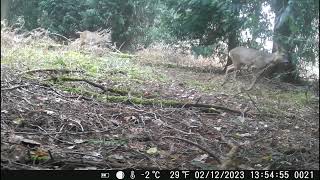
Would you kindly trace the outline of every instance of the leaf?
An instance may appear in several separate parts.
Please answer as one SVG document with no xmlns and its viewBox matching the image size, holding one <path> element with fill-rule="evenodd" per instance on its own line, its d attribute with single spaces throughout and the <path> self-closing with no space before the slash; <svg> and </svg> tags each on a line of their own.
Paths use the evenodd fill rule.
<svg viewBox="0 0 320 180">
<path fill-rule="evenodd" d="M 20 125 L 24 123 L 24 119 L 22 118 L 15 118 L 17 119 L 13 120 L 13 123 L 17 125 Z"/>
<path fill-rule="evenodd" d="M 154 147 L 149 149 L 146 151 L 148 154 L 157 154 L 158 152 L 157 147 Z"/>
<path fill-rule="evenodd" d="M 85 142 L 85 140 L 80 139 L 76 139 L 73 141 L 77 144 L 80 144 Z"/>
<path fill-rule="evenodd" d="M 34 151 L 30 151 L 30 159 L 33 161 L 45 161 L 49 159 L 49 154 L 47 150 L 40 148 L 38 148 Z"/>
<path fill-rule="evenodd" d="M 269 161 L 273 160 L 272 159 L 272 155 L 266 155 L 268 156 L 264 156 L 260 159 L 264 160 Z"/>
<path fill-rule="evenodd" d="M 130 120 L 134 120 L 138 119 L 134 116 L 128 116 L 124 117 L 124 120 L 128 122 Z"/>
<path fill-rule="evenodd" d="M 227 32 L 228 26 L 224 26 L 222 28 L 225 32 L 226 30 Z"/>
<path fill-rule="evenodd" d="M 221 127 L 215 127 L 213 128 L 217 130 L 217 131 L 221 131 Z"/>
<path fill-rule="evenodd" d="M 238 137 L 248 137 L 253 136 L 249 133 L 245 133 L 241 134 L 239 133 L 234 134 Z"/>
<path fill-rule="evenodd" d="M 77 146 L 74 145 L 72 146 L 67 147 L 67 149 L 72 149 Z"/>
<path fill-rule="evenodd" d="M 242 123 L 246 122 L 245 121 L 245 118 L 242 116 L 238 116 L 239 121 Z"/>
<path fill-rule="evenodd" d="M 193 161 L 195 161 L 205 163 L 205 160 L 209 157 L 208 154 L 204 154 L 202 155 L 197 157 L 192 160 Z"/>
<path fill-rule="evenodd" d="M 53 111 L 45 110 L 45 112 L 49 115 L 54 115 L 56 113 Z"/>
<path fill-rule="evenodd" d="M 124 156 L 118 154 L 114 154 L 107 157 L 112 158 L 118 160 L 123 160 L 124 158 Z"/>
</svg>

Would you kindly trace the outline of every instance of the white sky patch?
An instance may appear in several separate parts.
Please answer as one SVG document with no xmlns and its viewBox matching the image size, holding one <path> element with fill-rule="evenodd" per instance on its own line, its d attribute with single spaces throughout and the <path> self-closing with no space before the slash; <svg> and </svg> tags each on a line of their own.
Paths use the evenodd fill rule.
<svg viewBox="0 0 320 180">
<path fill-rule="evenodd" d="M 268 28 L 273 29 L 274 25 L 275 18 L 275 14 L 271 11 L 271 6 L 269 5 L 263 5 L 262 8 L 262 13 L 268 15 L 266 16 L 271 23 L 271 27 Z M 270 39 L 272 40 L 266 40 L 265 45 L 264 44 L 265 49 L 266 49 L 271 52 L 272 50 L 273 45 L 272 38 Z"/>
</svg>

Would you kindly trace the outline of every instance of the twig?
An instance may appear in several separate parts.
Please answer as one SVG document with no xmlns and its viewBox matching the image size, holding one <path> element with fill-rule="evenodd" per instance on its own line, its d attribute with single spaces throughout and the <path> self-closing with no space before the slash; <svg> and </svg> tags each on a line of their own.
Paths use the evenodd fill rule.
<svg viewBox="0 0 320 180">
<path fill-rule="evenodd" d="M 70 42 L 71 42 L 71 40 L 64 36 L 56 33 L 49 32 L 49 34 L 55 35 L 63 38 Z"/>
<path fill-rule="evenodd" d="M 82 81 L 87 83 L 95 87 L 100 88 L 103 92 L 104 93 L 108 91 L 114 93 L 116 93 L 122 95 L 125 93 L 117 91 L 110 88 L 106 88 L 103 86 L 99 84 L 93 82 L 86 79 L 80 78 L 62 77 L 58 79 L 60 79 L 60 80 L 65 81 Z M 57 79 L 59 78 L 55 77 Z"/>
<path fill-rule="evenodd" d="M 270 64 L 262 69 L 262 70 L 257 73 L 253 80 L 253 81 L 249 87 L 250 88 L 244 89 L 247 91 L 251 90 L 255 84 L 260 78 L 261 75 L 268 69 L 272 66 L 274 66 L 274 64 L 272 63 Z"/>
<path fill-rule="evenodd" d="M 140 152 L 139 151 L 134 149 L 135 152 L 140 154 L 144 156 L 153 162 L 158 168 L 160 171 L 162 169 L 160 165 L 153 159 L 144 153 Z"/>
<path fill-rule="evenodd" d="M 256 109 L 257 109 L 260 114 L 262 113 L 259 107 L 258 107 L 256 103 L 247 91 L 245 91 L 246 95 L 248 96 L 250 100 L 253 104 Z M 262 118 L 264 121 L 263 117 Z"/>
<path fill-rule="evenodd" d="M 62 151 L 62 153 L 71 154 L 76 154 L 85 156 L 89 156 L 101 159 L 103 159 L 103 157 L 101 156 L 94 155 L 86 153 L 78 152 L 64 151 Z"/>
<path fill-rule="evenodd" d="M 87 97 L 81 96 L 83 95 L 77 96 L 68 96 L 63 94 L 59 92 L 54 88 L 50 85 L 48 84 L 33 84 L 38 86 L 44 88 L 46 88 L 53 91 L 54 92 L 59 95 L 66 98 L 76 98 L 83 99 L 88 101 L 92 101 L 92 99 Z"/>
<path fill-rule="evenodd" d="M 81 166 L 87 166 L 85 167 L 89 166 L 87 165 L 94 166 L 102 168 L 107 168 L 105 167 L 112 168 L 110 167 L 117 168 L 122 168 L 121 164 L 118 164 L 120 163 L 110 165 L 106 163 L 102 162 L 91 161 L 85 160 L 59 160 L 61 161 L 56 161 L 45 164 L 48 166 L 48 165 L 55 166 L 60 166 L 64 165 L 64 166 L 68 165 L 72 166 L 71 165 L 75 166 L 75 168 Z"/>
<path fill-rule="evenodd" d="M 30 84 L 26 85 L 20 85 L 14 86 L 7 88 L 1 88 L 1 91 L 8 91 L 20 88 L 22 88 L 30 86 Z"/>
<path fill-rule="evenodd" d="M 205 104 L 196 104 L 188 103 L 184 103 L 183 105 L 181 104 L 177 104 L 178 108 L 180 105 L 180 107 L 182 106 L 183 108 L 196 107 L 211 108 L 220 109 L 222 110 L 231 112 L 241 114 L 241 111 L 237 110 L 222 106 L 215 105 Z"/>
<path fill-rule="evenodd" d="M 62 140 L 61 140 L 58 138 L 51 136 L 53 135 L 48 134 L 46 130 L 41 127 L 37 125 L 30 124 L 30 126 L 36 127 L 45 132 L 44 136 L 45 135 L 47 135 L 53 139 L 57 140 L 57 141 L 71 145 L 74 145 L 74 143 Z"/>
<path fill-rule="evenodd" d="M 17 134 L 35 135 L 51 135 L 64 134 L 79 135 L 85 134 L 96 133 L 101 133 L 108 132 L 111 130 L 106 130 L 100 131 L 92 130 L 94 131 L 78 132 L 74 133 L 70 132 L 54 132 L 50 133 L 34 132 L 24 132 L 14 131 L 16 132 L 8 131 L 1 131 L 4 133 L 8 134 L 12 133 Z"/>
<path fill-rule="evenodd" d="M 187 139 L 177 137 L 171 136 L 163 136 L 161 139 L 167 138 L 172 139 L 177 139 L 188 143 L 193 145 L 206 152 L 212 157 L 220 164 L 221 164 L 221 162 L 220 158 L 216 156 L 216 153 L 210 150 L 206 147 L 205 147 Z"/>
</svg>

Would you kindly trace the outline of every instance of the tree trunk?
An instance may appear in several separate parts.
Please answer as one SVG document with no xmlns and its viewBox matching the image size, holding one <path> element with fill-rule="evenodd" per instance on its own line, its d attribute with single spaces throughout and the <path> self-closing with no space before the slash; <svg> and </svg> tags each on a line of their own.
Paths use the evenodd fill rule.
<svg viewBox="0 0 320 180">
<path fill-rule="evenodd" d="M 295 72 L 296 67 L 295 66 L 292 62 L 293 45 L 286 43 L 288 37 L 289 38 L 290 37 L 292 32 L 290 30 L 289 23 L 288 19 L 292 17 L 293 17 L 291 4 L 289 0 L 273 0 L 271 5 L 275 12 L 275 17 L 273 43 L 273 47 L 272 52 L 274 52 L 280 49 L 284 50 L 287 53 L 289 62 L 287 65 L 282 64 L 278 64 L 276 65 L 267 72 L 266 71 L 266 76 L 271 77 L 273 77 L 275 74 L 280 73 L 287 72 L 283 75 L 281 75 L 281 79 L 284 81 L 288 82 L 292 82 L 297 81 L 298 77 L 296 71 Z"/>
<path fill-rule="evenodd" d="M 9 6 L 9 1 L 7 0 L 1 0 L 1 20 L 7 19 Z"/>
<path fill-rule="evenodd" d="M 228 52 L 234 48 L 238 46 L 239 46 L 239 42 L 237 38 L 238 36 L 238 31 L 237 33 L 238 28 L 237 27 L 239 23 L 238 24 L 237 18 L 234 18 L 234 26 L 232 28 L 231 32 L 229 33 L 228 40 Z M 232 3 L 235 8 L 233 8 L 233 12 L 234 16 L 239 16 L 239 14 L 241 6 L 241 2 L 240 2 L 237 0 L 232 0 Z M 229 56 L 228 55 L 227 63 L 224 68 L 223 71 L 224 72 L 226 72 L 228 66 L 232 64 L 232 62 Z"/>
<path fill-rule="evenodd" d="M 238 46 L 237 33 L 235 32 L 233 32 L 229 34 L 228 41 L 228 52 L 234 48 Z M 232 64 L 232 62 L 229 56 L 228 55 L 227 63 L 224 68 L 223 71 L 224 72 L 226 71 L 228 66 Z"/>
</svg>

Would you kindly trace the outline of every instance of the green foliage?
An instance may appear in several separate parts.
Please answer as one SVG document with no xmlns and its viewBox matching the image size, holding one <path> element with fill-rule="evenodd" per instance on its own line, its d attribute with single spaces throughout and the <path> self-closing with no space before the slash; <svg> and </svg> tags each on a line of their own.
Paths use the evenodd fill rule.
<svg viewBox="0 0 320 180">
<path fill-rule="evenodd" d="M 238 15 L 238 9 L 233 7 L 234 3 L 232 0 L 221 1 L 219 0 L 167 0 L 165 1 L 167 9 L 161 20 L 163 29 L 168 33 L 172 40 L 166 41 L 170 43 L 189 42 L 192 46 L 192 50 L 195 55 L 209 56 L 218 51 L 221 51 L 221 42 L 224 42 L 228 44 L 232 43 L 235 44 L 235 41 L 228 41 L 231 36 L 234 40 L 238 39 L 236 37 L 239 33 L 238 28 L 239 30 L 241 24 Z M 212 44 L 216 48 L 212 49 Z"/>
<path fill-rule="evenodd" d="M 11 0 L 9 4 L 9 8 L 7 17 L 8 19 L 9 24 L 20 23 L 21 23 L 19 19 L 23 16 L 23 21 L 22 23 L 27 30 L 30 30 L 35 28 L 39 26 L 38 21 L 37 21 L 41 11 L 40 12 L 39 5 L 39 1 L 37 0 Z"/>
<path fill-rule="evenodd" d="M 150 28 L 154 25 L 154 20 L 158 11 L 157 10 L 158 1 L 140 0 L 139 1 L 133 0 L 109 0 L 107 1 L 103 1 L 105 4 L 101 7 L 106 7 L 105 12 L 108 12 L 110 14 L 109 18 L 110 18 L 109 22 L 112 32 L 111 36 L 113 41 L 117 42 L 117 46 L 126 49 L 130 49 L 134 48 L 139 44 L 146 44 L 150 43 L 148 37 L 146 35 Z"/>
<path fill-rule="evenodd" d="M 82 2 L 84 1 L 80 0 L 76 0 L 72 1 L 66 0 L 42 0 L 40 3 L 40 8 L 43 12 L 39 18 L 40 18 L 41 26 L 48 29 L 53 32 L 69 36 L 75 33 L 81 27 L 79 23 L 83 19 L 81 15 L 81 12 L 86 8 Z"/>
<path fill-rule="evenodd" d="M 25 21 L 25 27 L 28 29 L 33 29 L 40 26 L 56 33 L 71 37 L 76 35 L 75 32 L 83 30 L 89 30 L 94 31 L 100 29 L 105 29 L 110 28 L 112 31 L 111 37 L 113 42 L 124 49 L 129 49 L 136 48 L 139 44 L 146 45 L 151 44 L 151 36 L 148 32 L 154 26 L 154 20 L 158 14 L 158 5 L 160 1 L 138 0 L 76 0 L 72 1 L 68 0 L 15 0 L 10 2 L 10 8 L 9 23 L 12 24 L 17 21 L 19 16 L 23 16 Z"/>
<path fill-rule="evenodd" d="M 205 57 L 211 56 L 213 52 L 213 48 L 214 49 L 212 45 L 205 46 L 199 45 L 197 46 L 192 46 L 191 49 L 192 51 L 196 56 L 201 55 Z"/>
<path fill-rule="evenodd" d="M 244 15 L 241 17 L 239 17 L 243 23 L 243 24 L 240 29 L 242 30 L 246 30 L 251 36 L 250 41 L 251 39 L 251 47 L 259 49 L 262 48 L 263 44 L 258 44 L 255 40 L 260 39 L 264 42 L 271 37 L 272 37 L 273 33 L 273 29 L 272 24 L 274 22 L 270 22 L 270 18 L 269 17 L 271 12 L 266 12 L 262 11 L 262 7 L 264 6 L 264 7 L 268 6 L 268 3 L 260 0 L 253 0 L 248 2 L 242 6 L 241 13 Z M 246 39 L 242 39 L 242 42 L 247 40 Z"/>
<path fill-rule="evenodd" d="M 169 9 L 168 14 L 164 16 L 163 20 L 166 22 L 165 24 L 173 36 L 177 36 L 181 40 L 199 40 L 199 44 L 206 45 L 214 43 L 224 38 L 233 27 L 234 17 L 232 12 L 230 8 L 231 1 L 223 1 L 215 0 L 211 1 L 205 0 L 182 0 L 176 1 L 172 0 L 168 0 L 167 5 Z"/>
<path fill-rule="evenodd" d="M 293 64 L 298 65 L 303 61 L 314 62 L 318 61 L 319 51 L 318 45 L 319 1 L 309 0 L 300 1 L 296 0 L 252 0 L 248 1 L 228 0 L 147 0 L 30 0 L 11 0 L 9 7 L 8 23 L 13 24 L 24 17 L 20 24 L 24 24 L 25 29 L 32 29 L 40 26 L 54 32 L 71 37 L 76 37 L 75 32 L 85 30 L 111 29 L 112 41 L 124 50 L 131 50 L 140 47 L 146 47 L 152 43 L 162 41 L 169 43 L 189 42 L 195 54 L 201 54 L 208 57 L 212 52 L 212 45 L 216 51 L 220 48 L 219 44 L 225 43 L 229 46 L 237 46 L 248 39 L 240 38 L 240 32 L 247 31 L 251 36 L 251 47 L 261 48 L 264 41 L 272 38 L 273 34 L 272 24 L 269 17 L 271 12 L 265 12 L 263 7 L 269 6 L 279 16 L 280 9 L 289 6 L 285 12 L 281 21 L 287 25 L 281 30 L 288 33 L 275 34 L 275 38 L 280 41 L 289 49 Z M 260 42 L 255 42 L 259 38 Z"/>
<path fill-rule="evenodd" d="M 289 47 L 296 48 L 295 54 L 300 57 L 298 60 L 306 61 L 315 63 L 319 56 L 319 31 L 318 27 L 319 21 L 319 1 L 313 1 L 310 0 L 306 1 L 295 1 L 295 19 L 291 19 L 289 22 L 289 26 L 292 33 L 289 37 L 284 37 Z"/>
<path fill-rule="evenodd" d="M 282 7 L 284 9 L 279 17 L 279 21 L 275 35 L 275 40 L 280 43 L 288 51 L 291 64 L 291 74 L 288 74 L 285 78 L 292 81 L 293 80 L 298 81 L 301 75 L 301 70 L 306 69 L 306 66 L 315 65 L 319 60 L 319 32 L 318 28 L 319 20 L 319 1 L 308 0 L 304 1 L 290 0 L 282 0 L 280 5 L 276 3 L 273 5 L 273 9 L 279 9 Z"/>
</svg>

